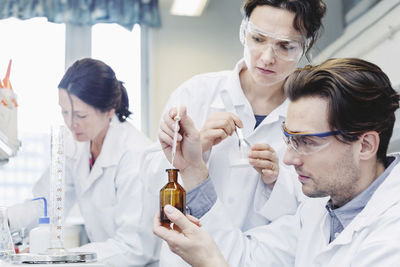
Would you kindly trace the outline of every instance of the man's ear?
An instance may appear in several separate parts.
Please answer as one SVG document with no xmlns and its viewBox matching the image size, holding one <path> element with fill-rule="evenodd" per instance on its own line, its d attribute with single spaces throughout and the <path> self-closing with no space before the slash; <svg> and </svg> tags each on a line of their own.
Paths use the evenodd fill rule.
<svg viewBox="0 0 400 267">
<path fill-rule="evenodd" d="M 365 160 L 367 160 L 375 156 L 376 156 L 379 147 L 380 141 L 379 133 L 375 131 L 370 131 L 361 135 L 359 140 L 361 145 L 360 154 L 360 159 Z"/>
</svg>

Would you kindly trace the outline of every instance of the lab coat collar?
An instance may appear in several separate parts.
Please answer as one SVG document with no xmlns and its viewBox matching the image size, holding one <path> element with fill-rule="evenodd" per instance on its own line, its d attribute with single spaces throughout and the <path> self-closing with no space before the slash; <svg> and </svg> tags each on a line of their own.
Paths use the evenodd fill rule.
<svg viewBox="0 0 400 267">
<path fill-rule="evenodd" d="M 398 204 L 400 201 L 400 196 L 398 193 L 400 190 L 400 183 L 399 179 L 400 171 L 400 164 L 397 164 L 392 170 L 391 172 L 382 184 L 378 187 L 365 207 L 354 219 L 342 232 L 327 248 L 328 249 L 334 246 L 339 245 L 343 245 L 351 243 L 355 232 L 360 231 L 366 227 L 367 227 L 376 220 L 380 218 L 380 216 L 393 206 Z M 399 157 L 400 154 L 392 154 L 392 156 Z"/>
<path fill-rule="evenodd" d="M 241 87 L 241 85 L 239 75 L 242 69 L 247 68 L 243 59 L 241 59 L 236 65 L 232 72 L 230 73 L 225 82 L 221 88 L 224 90 L 228 91 L 229 94 L 232 100 L 232 102 L 236 109 L 237 106 L 245 105 L 247 99 L 246 98 Z M 217 109 L 225 109 L 225 107 L 219 94 L 218 95 L 211 104 L 211 107 Z"/>
<path fill-rule="evenodd" d="M 91 170 L 89 170 L 90 146 L 90 141 L 86 142 L 78 142 L 74 141 L 75 145 L 77 148 L 71 155 L 70 153 L 71 159 L 75 161 L 75 165 L 79 161 L 83 161 L 83 164 L 87 164 L 88 167 L 89 177 L 82 182 L 81 194 L 85 193 L 98 178 L 102 176 L 104 169 L 108 167 L 117 165 L 120 157 L 118 156 L 119 151 L 123 151 L 123 144 L 121 136 L 120 137 L 122 124 L 115 115 L 111 122 L 108 130 L 105 137 L 101 152 Z"/>
<path fill-rule="evenodd" d="M 225 84 L 222 86 L 222 90 L 226 90 L 231 97 L 233 105 L 237 108 L 239 106 L 243 106 L 249 103 L 242 89 L 239 75 L 241 71 L 247 67 L 243 58 L 236 65 L 234 69 L 226 80 Z M 259 127 L 265 124 L 271 123 L 277 121 L 286 117 L 288 105 L 290 101 L 287 98 L 283 103 L 270 113 L 263 121 Z M 212 108 L 221 109 L 226 109 L 219 94 L 214 100 L 211 105 Z"/>
<path fill-rule="evenodd" d="M 118 152 L 116 151 L 121 151 L 124 145 L 120 140 L 122 140 L 120 135 L 122 131 L 120 131 L 122 124 L 117 117 L 118 116 L 113 116 L 113 117 L 108 130 L 105 137 L 101 151 L 98 158 L 97 158 L 95 163 L 101 167 L 108 167 L 112 166 L 117 165 L 120 158 L 111 152 L 113 151 Z"/>
<path fill-rule="evenodd" d="M 283 103 L 272 111 L 261 123 L 257 128 L 265 124 L 271 123 L 279 120 L 283 120 L 286 118 L 288 106 L 290 102 L 290 101 L 287 97 Z"/>
<path fill-rule="evenodd" d="M 116 146 L 120 148 L 122 144 L 118 141 L 119 130 L 122 124 L 116 116 L 113 117 L 108 130 L 106 134 L 102 148 L 99 156 L 96 160 L 96 164 L 94 165 L 99 165 L 103 167 L 106 167 L 118 164 L 118 157 L 114 157 L 112 153 L 102 153 L 105 151 L 111 151 L 115 150 Z M 68 131 L 69 138 L 66 138 L 66 157 L 75 161 L 78 160 L 83 160 L 82 156 L 87 153 L 87 161 L 90 157 L 90 141 L 84 142 L 78 142 L 72 138 L 72 134 Z"/>
</svg>

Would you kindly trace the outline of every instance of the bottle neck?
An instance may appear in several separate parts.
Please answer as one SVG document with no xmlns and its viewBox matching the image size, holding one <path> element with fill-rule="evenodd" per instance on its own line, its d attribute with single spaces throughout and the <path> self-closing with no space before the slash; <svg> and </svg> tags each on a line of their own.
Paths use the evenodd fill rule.
<svg viewBox="0 0 400 267">
<path fill-rule="evenodd" d="M 167 170 L 168 174 L 168 181 L 171 182 L 177 182 L 178 176 L 178 169 L 169 169 Z"/>
</svg>

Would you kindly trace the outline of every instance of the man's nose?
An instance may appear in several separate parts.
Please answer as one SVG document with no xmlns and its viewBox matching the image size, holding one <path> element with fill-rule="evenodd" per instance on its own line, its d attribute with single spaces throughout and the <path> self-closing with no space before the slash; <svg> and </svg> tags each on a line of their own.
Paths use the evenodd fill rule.
<svg viewBox="0 0 400 267">
<path fill-rule="evenodd" d="M 288 145 L 284 156 L 283 161 L 286 165 L 298 166 L 302 165 L 301 157 L 300 157 L 299 153 L 292 148 L 291 145 Z"/>
</svg>

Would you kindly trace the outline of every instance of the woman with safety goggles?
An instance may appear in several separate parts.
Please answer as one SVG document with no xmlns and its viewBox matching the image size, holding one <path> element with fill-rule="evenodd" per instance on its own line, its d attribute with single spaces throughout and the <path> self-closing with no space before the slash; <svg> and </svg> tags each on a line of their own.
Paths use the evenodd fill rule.
<svg viewBox="0 0 400 267">
<path fill-rule="evenodd" d="M 325 4 L 320 0 L 246 0 L 243 7 L 244 18 L 240 28 L 240 39 L 244 47 L 244 58 L 239 61 L 233 70 L 199 75 L 187 81 L 172 94 L 164 112 L 164 116 L 160 126 L 159 138 L 164 151 L 171 144 L 173 129 L 173 116 L 177 115 L 173 107 L 179 104 L 187 106 L 187 112 L 200 132 L 203 156 L 208 165 L 209 177 L 205 181 L 189 182 L 190 177 L 182 174 L 183 182 L 188 192 L 187 205 L 192 215 L 201 218 L 206 212 L 213 224 L 218 224 L 218 216 L 229 216 L 233 225 L 243 231 L 256 226 L 267 224 L 281 216 L 295 212 L 298 204 L 303 198 L 300 185 L 293 177 L 294 172 L 280 162 L 286 148 L 281 138 L 281 125 L 286 116 L 287 102 L 283 87 L 287 77 L 294 71 L 303 55 L 307 56 L 318 35 L 326 9 Z M 233 149 L 238 146 L 238 137 L 234 134 L 236 127 L 242 128 L 243 136 L 252 145 L 248 156 L 249 162 L 248 166 L 234 167 L 230 161 L 230 155 Z M 165 245 L 161 253 L 161 266 L 178 266 L 179 259 L 170 254 Z M 221 95 L 222 91 L 227 91 L 234 107 L 234 112 L 228 112 Z M 218 205 L 207 206 L 207 199 L 216 199 Z M 184 170 L 185 166 L 176 162 L 174 167 Z M 193 187 L 187 185 L 198 184 Z"/>
</svg>

